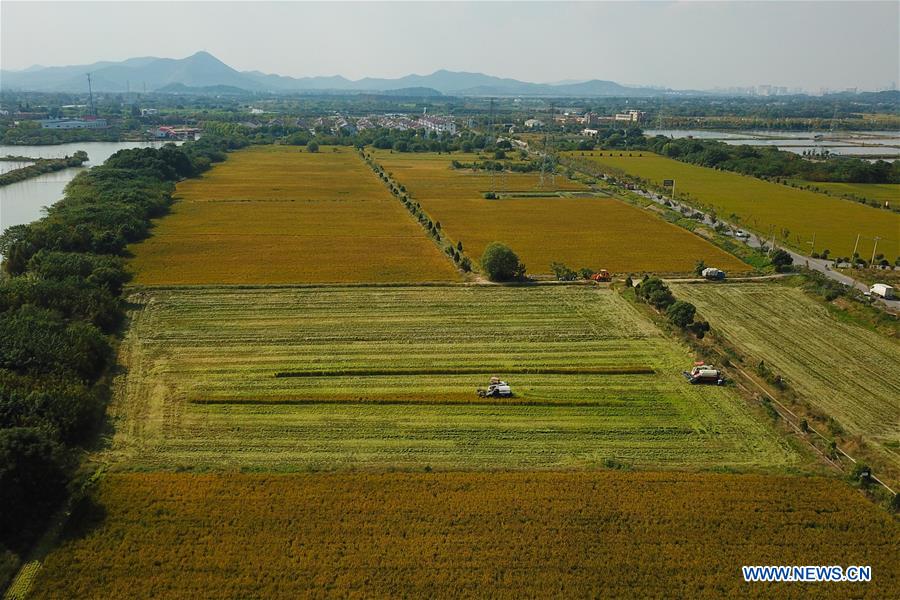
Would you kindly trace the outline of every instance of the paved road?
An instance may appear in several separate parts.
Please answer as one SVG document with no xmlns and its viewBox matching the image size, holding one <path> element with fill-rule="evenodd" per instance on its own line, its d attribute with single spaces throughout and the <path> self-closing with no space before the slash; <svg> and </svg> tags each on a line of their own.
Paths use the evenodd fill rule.
<svg viewBox="0 0 900 600">
<path fill-rule="evenodd" d="M 782 247 L 787 252 L 791 255 L 795 265 L 808 268 L 819 272 L 831 279 L 849 287 L 853 287 L 864 293 L 869 293 L 869 286 L 863 282 L 833 270 L 833 261 L 812 258 Z M 703 214 L 703 222 L 711 227 L 715 225 L 709 215 L 689 205 L 676 202 L 669 198 L 642 190 L 631 190 L 635 193 L 664 206 L 667 199 L 675 210 L 680 210 L 684 207 L 695 213 Z M 900 312 L 900 299 L 888 300 L 873 296 L 874 304 L 895 313 Z M 743 239 L 744 243 L 753 248 L 760 248 L 764 242 L 755 234 L 751 232 L 746 232 L 748 237 Z M 739 228 L 719 218 L 717 222 L 723 223 L 733 231 L 738 231 Z"/>
</svg>

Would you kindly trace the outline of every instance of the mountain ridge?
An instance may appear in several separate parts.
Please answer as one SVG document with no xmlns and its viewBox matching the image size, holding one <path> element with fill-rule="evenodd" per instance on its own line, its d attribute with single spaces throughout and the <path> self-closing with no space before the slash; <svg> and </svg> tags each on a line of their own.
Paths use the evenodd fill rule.
<svg viewBox="0 0 900 600">
<path fill-rule="evenodd" d="M 655 88 L 631 88 L 614 82 L 595 79 L 576 83 L 534 83 L 480 73 L 440 69 L 428 75 L 412 74 L 397 78 L 366 78 L 351 80 L 340 75 L 326 76 L 293 77 L 256 71 L 238 71 L 206 51 L 201 51 L 181 59 L 149 57 L 136 57 L 121 61 L 102 61 L 86 65 L 41 67 L 36 65 L 21 71 L 0 71 L 0 89 L 45 92 L 79 92 L 87 89 L 86 75 L 90 72 L 94 91 L 115 93 L 130 90 L 165 91 L 177 89 L 182 93 L 193 88 L 210 90 L 218 88 L 237 89 L 252 93 L 365 92 L 388 92 L 407 89 L 431 89 L 446 95 L 549 96 L 600 96 L 621 95 L 644 96 L 661 94 L 667 90 Z"/>
</svg>

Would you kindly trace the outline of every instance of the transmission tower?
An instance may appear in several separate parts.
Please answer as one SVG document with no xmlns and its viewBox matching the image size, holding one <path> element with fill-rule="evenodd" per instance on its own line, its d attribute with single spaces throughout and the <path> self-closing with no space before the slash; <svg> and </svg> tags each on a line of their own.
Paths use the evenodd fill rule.
<svg viewBox="0 0 900 600">
<path fill-rule="evenodd" d="M 543 187 L 548 178 L 552 186 L 555 185 L 555 172 L 552 153 L 549 141 L 549 129 L 550 125 L 553 121 L 554 115 L 554 108 L 551 102 L 549 109 L 549 116 L 544 127 L 544 138 L 543 142 L 540 178 L 540 186 Z"/>
<path fill-rule="evenodd" d="M 91 73 L 87 73 L 87 79 L 89 91 L 89 96 L 90 116 L 96 116 L 92 92 L 92 82 Z"/>
<path fill-rule="evenodd" d="M 494 99 L 490 98 L 489 119 L 489 136 L 488 140 L 493 142 L 496 139 L 494 133 Z M 496 196 L 496 190 L 495 171 L 492 167 L 490 170 L 490 177 L 491 193 Z"/>
</svg>

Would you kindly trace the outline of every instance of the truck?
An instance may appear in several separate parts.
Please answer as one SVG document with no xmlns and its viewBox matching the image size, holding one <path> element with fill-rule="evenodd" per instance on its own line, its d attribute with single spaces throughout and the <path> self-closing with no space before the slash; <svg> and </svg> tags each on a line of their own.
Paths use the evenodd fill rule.
<svg viewBox="0 0 900 600">
<path fill-rule="evenodd" d="M 509 384 L 497 377 L 491 377 L 488 388 L 480 388 L 476 389 L 476 392 L 479 397 L 510 397 L 513 395 Z"/>
<path fill-rule="evenodd" d="M 600 271 L 593 274 L 590 278 L 592 281 L 601 282 L 607 282 L 611 281 L 611 276 L 609 272 L 605 269 L 601 269 Z"/>
<path fill-rule="evenodd" d="M 705 279 L 712 280 L 724 280 L 727 274 L 722 270 L 712 267 L 708 267 L 702 270 L 701 274 Z"/>
<path fill-rule="evenodd" d="M 870 294 L 878 296 L 884 299 L 894 299 L 894 290 L 892 286 L 885 284 L 879 283 L 875 283 L 870 289 Z"/>
<path fill-rule="evenodd" d="M 721 371 L 712 366 L 703 364 L 695 364 L 690 372 L 684 370 L 683 374 L 689 383 L 693 385 L 702 384 L 706 384 L 723 385 L 725 380 Z"/>
</svg>

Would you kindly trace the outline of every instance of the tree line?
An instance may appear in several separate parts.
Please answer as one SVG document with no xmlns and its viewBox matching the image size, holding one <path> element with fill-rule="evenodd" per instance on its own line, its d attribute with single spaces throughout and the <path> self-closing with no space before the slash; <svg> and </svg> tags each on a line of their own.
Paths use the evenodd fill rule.
<svg viewBox="0 0 900 600">
<path fill-rule="evenodd" d="M 88 156 L 86 152 L 80 150 L 75 152 L 72 156 L 56 159 L 39 159 L 33 163 L 24 167 L 0 174 L 0 186 L 4 186 L 49 172 L 53 172 L 73 167 L 78 167 L 88 160 Z"/>
<path fill-rule="evenodd" d="M 809 160 L 797 154 L 772 147 L 760 147 L 744 145 L 736 146 L 712 140 L 701 140 L 686 138 L 674 140 L 661 135 L 646 140 L 646 148 L 662 155 L 693 164 L 732 171 L 761 178 L 797 178 L 809 181 L 856 183 L 900 183 L 900 160 L 892 163 L 882 160 L 871 162 L 856 158 L 831 156 L 822 160 Z"/>
<path fill-rule="evenodd" d="M 0 555 L 7 556 L 6 548 L 22 553 L 42 530 L 50 513 L 66 498 L 81 447 L 91 439 L 101 421 L 109 391 L 110 369 L 114 362 L 113 345 L 124 317 L 122 291 L 130 276 L 125 266 L 126 246 L 148 236 L 152 219 L 167 213 L 176 181 L 202 173 L 214 162 L 224 160 L 226 151 L 241 142 L 209 136 L 178 148 L 174 146 L 117 151 L 105 164 L 80 173 L 66 188 L 64 198 L 49 208 L 45 217 L 33 223 L 10 227 L 0 237 L 0 253 L 4 258 L 0 280 L 0 420 Z"/>
</svg>

